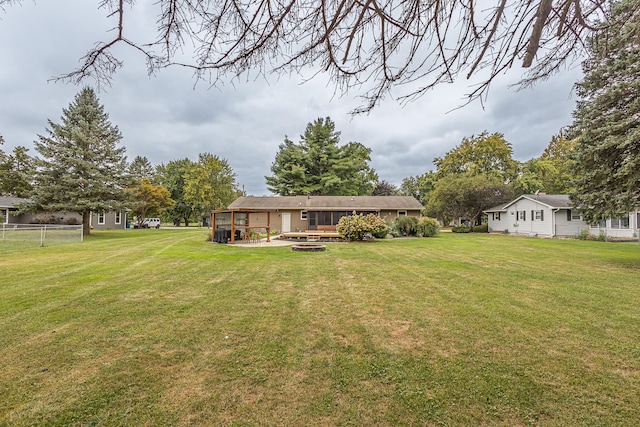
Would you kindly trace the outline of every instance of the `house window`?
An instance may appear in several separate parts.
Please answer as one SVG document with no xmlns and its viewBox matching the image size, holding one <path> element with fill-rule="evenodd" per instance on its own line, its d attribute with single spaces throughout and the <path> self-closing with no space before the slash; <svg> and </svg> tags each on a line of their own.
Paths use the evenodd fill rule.
<svg viewBox="0 0 640 427">
<path fill-rule="evenodd" d="M 397 214 L 398 217 L 407 216 L 407 211 L 398 211 Z"/>
<path fill-rule="evenodd" d="M 517 211 L 517 220 L 527 221 L 526 220 L 526 211 Z"/>
<path fill-rule="evenodd" d="M 300 214 L 300 219 L 306 221 L 307 219 L 307 211 L 301 211 Z"/>
<path fill-rule="evenodd" d="M 115 224 L 121 224 L 121 211 L 117 211 L 115 214 Z"/>
<path fill-rule="evenodd" d="M 542 210 L 534 210 L 536 211 L 532 211 L 532 220 L 541 221 L 543 221 L 543 215 L 544 215 Z"/>
<path fill-rule="evenodd" d="M 582 216 L 581 211 L 577 210 L 571 210 L 571 220 L 582 220 Z"/>
<path fill-rule="evenodd" d="M 627 216 L 619 218 L 612 218 L 611 221 L 611 228 L 614 229 L 628 229 L 629 227 L 629 217 L 627 214 Z"/>
<path fill-rule="evenodd" d="M 492 212 L 492 220 L 500 221 L 501 217 L 501 213 L 499 212 Z"/>
<path fill-rule="evenodd" d="M 105 213 L 103 212 L 99 212 L 98 215 L 98 224 L 100 225 L 104 225 L 105 223 Z"/>
</svg>

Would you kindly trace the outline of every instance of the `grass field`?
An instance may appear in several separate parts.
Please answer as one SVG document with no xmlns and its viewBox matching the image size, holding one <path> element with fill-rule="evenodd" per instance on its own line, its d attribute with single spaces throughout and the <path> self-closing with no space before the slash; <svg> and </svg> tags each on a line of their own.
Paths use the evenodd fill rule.
<svg viewBox="0 0 640 427">
<path fill-rule="evenodd" d="M 44 425 L 81 426 L 289 425 L 564 426 L 635 426 L 640 422 L 640 247 L 636 244 L 517 238 L 512 236 L 443 234 L 431 239 L 395 239 L 369 243 L 329 244 L 326 253 L 293 253 L 289 247 L 252 248 L 205 243 L 203 230 L 160 230 L 96 232 L 84 242 L 40 247 L 0 243 L 0 426 Z"/>
</svg>

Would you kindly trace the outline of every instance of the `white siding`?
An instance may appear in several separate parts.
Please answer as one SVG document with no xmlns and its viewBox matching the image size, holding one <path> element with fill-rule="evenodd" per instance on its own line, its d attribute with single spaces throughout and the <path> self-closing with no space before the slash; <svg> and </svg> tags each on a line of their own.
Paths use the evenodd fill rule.
<svg viewBox="0 0 640 427">
<path fill-rule="evenodd" d="M 639 223 L 639 217 L 640 215 L 638 211 L 634 211 L 629 214 L 629 224 L 628 228 L 618 228 L 620 227 L 612 228 L 612 219 L 610 218 L 606 220 L 606 227 L 600 228 L 598 225 L 594 226 L 590 226 L 589 231 L 591 234 L 598 235 L 603 231 L 608 237 L 623 238 L 630 238 L 638 236 Z"/>
<path fill-rule="evenodd" d="M 550 237 L 554 235 L 553 228 L 553 212 L 549 207 L 538 202 L 532 201 L 528 199 L 521 199 L 507 207 L 508 226 L 509 233 L 515 234 L 526 235 L 534 234 L 540 236 Z M 542 211 L 542 220 L 532 217 L 532 211 Z M 524 212 L 524 219 L 518 217 L 518 212 Z"/>
<path fill-rule="evenodd" d="M 543 237 L 576 237 L 587 228 L 590 234 L 598 236 L 601 232 L 611 238 L 636 238 L 640 230 L 640 212 L 636 211 L 629 214 L 629 228 L 612 228 L 612 220 L 607 218 L 605 227 L 591 226 L 581 219 L 568 219 L 568 209 L 554 209 L 526 200 L 521 200 L 507 208 L 507 212 L 501 212 L 500 221 L 496 219 L 497 214 L 488 213 L 488 224 L 490 232 L 503 232 L 507 229 L 510 234 L 528 235 L 533 234 Z M 531 219 L 531 210 L 543 210 L 543 221 Z M 517 211 L 526 211 L 525 220 L 517 219 Z"/>
<path fill-rule="evenodd" d="M 583 229 L 589 228 L 587 224 L 581 219 L 569 219 L 568 214 L 569 216 L 573 210 L 561 209 L 555 213 L 555 236 L 568 237 L 577 237 Z"/>
</svg>

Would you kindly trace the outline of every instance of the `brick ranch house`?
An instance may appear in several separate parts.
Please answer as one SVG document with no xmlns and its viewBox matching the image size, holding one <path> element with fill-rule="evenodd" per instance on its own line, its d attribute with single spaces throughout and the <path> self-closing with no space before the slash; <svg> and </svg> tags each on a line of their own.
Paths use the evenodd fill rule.
<svg viewBox="0 0 640 427">
<path fill-rule="evenodd" d="M 237 211 L 245 210 L 250 211 L 248 221 L 252 226 L 267 227 L 267 214 L 259 211 L 273 211 L 270 215 L 270 227 L 284 233 L 295 231 L 315 230 L 334 231 L 340 218 L 354 212 L 365 214 L 373 213 L 384 219 L 394 219 L 400 216 L 409 216 L 420 217 L 423 207 L 418 200 L 411 196 L 261 196 L 248 196 L 238 198 L 228 206 L 228 210 Z"/>
</svg>

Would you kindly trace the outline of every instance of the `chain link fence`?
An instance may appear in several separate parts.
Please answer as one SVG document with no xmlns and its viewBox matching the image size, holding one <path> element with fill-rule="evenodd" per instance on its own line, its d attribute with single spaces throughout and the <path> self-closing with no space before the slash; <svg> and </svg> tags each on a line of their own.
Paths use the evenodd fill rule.
<svg viewBox="0 0 640 427">
<path fill-rule="evenodd" d="M 83 242 L 83 234 L 82 225 L 64 225 L 42 224 L 2 224 L 0 238 L 0 242 L 4 243 L 15 242 L 32 242 L 44 246 L 47 244 Z"/>
</svg>

